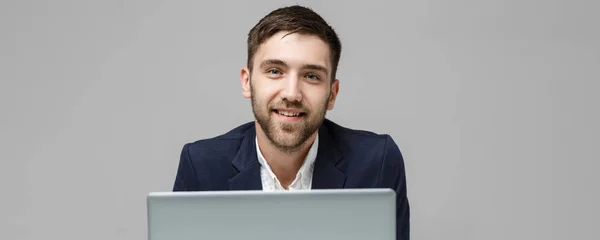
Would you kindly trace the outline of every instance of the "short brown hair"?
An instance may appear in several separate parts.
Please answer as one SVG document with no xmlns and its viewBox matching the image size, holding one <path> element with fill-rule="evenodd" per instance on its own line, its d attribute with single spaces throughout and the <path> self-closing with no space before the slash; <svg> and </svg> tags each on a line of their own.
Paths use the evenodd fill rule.
<svg viewBox="0 0 600 240">
<path fill-rule="evenodd" d="M 249 32 L 247 41 L 248 53 L 247 64 L 250 71 L 252 71 L 253 63 L 253 58 L 260 45 L 272 36 L 281 31 L 288 31 L 292 33 L 310 34 L 319 37 L 329 45 L 332 67 L 331 82 L 335 79 L 337 69 L 341 53 L 341 43 L 334 29 L 318 14 L 308 7 L 295 5 L 293 6 L 284 7 L 274 10 L 260 20 Z"/>
</svg>

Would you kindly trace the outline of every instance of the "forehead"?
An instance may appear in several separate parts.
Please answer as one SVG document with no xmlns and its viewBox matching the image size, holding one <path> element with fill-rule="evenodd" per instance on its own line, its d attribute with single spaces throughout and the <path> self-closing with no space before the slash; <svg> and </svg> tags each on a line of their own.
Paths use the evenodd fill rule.
<svg viewBox="0 0 600 240">
<path fill-rule="evenodd" d="M 269 38 L 259 46 L 254 58 L 254 66 L 258 66 L 263 61 L 268 59 L 271 60 L 273 59 L 280 60 L 292 67 L 296 66 L 300 66 L 308 64 L 319 65 L 326 67 L 327 69 L 331 69 L 330 54 L 330 50 L 327 43 L 318 37 L 313 35 L 285 32 L 281 31 Z"/>
</svg>

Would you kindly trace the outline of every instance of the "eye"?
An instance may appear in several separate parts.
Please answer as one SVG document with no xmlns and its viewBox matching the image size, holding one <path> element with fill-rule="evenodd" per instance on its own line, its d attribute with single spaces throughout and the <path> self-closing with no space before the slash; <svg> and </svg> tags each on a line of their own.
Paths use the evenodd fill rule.
<svg viewBox="0 0 600 240">
<path fill-rule="evenodd" d="M 280 75 L 281 73 L 282 72 L 277 69 L 269 69 L 268 71 L 267 69 L 267 74 L 272 75 Z"/>
<path fill-rule="evenodd" d="M 312 80 L 320 80 L 319 76 L 314 74 L 307 74 L 305 77 Z"/>
</svg>

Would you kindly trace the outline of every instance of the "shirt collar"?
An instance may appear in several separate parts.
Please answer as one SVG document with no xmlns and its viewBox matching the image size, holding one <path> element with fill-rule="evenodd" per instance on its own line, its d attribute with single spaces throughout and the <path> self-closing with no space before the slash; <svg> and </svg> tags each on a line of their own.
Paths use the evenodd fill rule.
<svg viewBox="0 0 600 240">
<path fill-rule="evenodd" d="M 314 140 L 303 163 L 296 176 L 296 180 L 302 181 L 302 185 L 307 186 L 311 185 L 312 174 L 314 169 L 314 163 L 316 159 L 318 150 L 319 141 L 319 137 L 318 133 Z M 271 168 L 262 154 L 259 147 L 257 137 L 255 137 L 255 142 L 257 155 L 259 163 L 267 170 L 272 180 L 277 179 Z"/>
</svg>

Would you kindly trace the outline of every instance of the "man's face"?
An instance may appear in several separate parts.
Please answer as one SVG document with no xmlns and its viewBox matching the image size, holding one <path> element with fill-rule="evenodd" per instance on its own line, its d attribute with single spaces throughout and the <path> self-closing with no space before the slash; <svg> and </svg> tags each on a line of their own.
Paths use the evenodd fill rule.
<svg viewBox="0 0 600 240">
<path fill-rule="evenodd" d="M 253 112 L 258 123 L 265 134 L 277 147 L 285 151 L 293 151 L 300 147 L 317 131 L 324 119 L 327 110 L 333 108 L 338 89 L 339 81 L 331 79 L 332 66 L 330 60 L 330 52 L 327 43 L 315 36 L 293 33 L 281 32 L 271 37 L 260 46 L 255 54 L 251 71 L 247 69 L 242 70 L 242 85 L 244 89 L 244 96 L 251 98 Z"/>
</svg>

